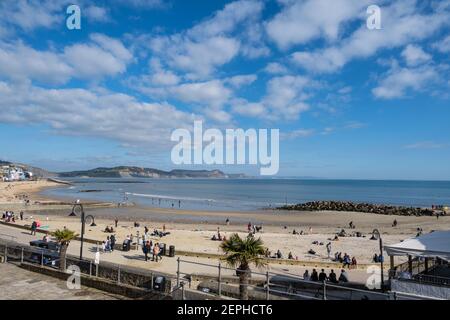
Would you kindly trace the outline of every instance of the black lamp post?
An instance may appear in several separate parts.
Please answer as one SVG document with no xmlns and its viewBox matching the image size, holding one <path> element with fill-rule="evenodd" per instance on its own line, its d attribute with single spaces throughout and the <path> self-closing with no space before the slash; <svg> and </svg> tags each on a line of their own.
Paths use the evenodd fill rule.
<svg viewBox="0 0 450 320">
<path fill-rule="evenodd" d="M 378 229 L 374 229 L 372 233 L 374 238 L 375 237 L 378 238 L 379 242 L 380 256 L 379 256 L 381 267 L 381 288 L 384 292 L 384 271 L 383 267 L 384 261 L 383 248 L 381 234 Z"/>
<path fill-rule="evenodd" d="M 76 212 L 76 208 L 79 208 L 81 212 L 81 232 L 80 237 L 81 235 L 80 254 L 80 260 L 82 260 L 83 252 L 84 235 L 85 231 L 85 224 L 90 218 L 93 222 L 89 225 L 92 227 L 96 226 L 94 216 L 92 215 L 85 216 L 85 214 L 84 209 L 82 204 L 77 202 L 74 206 L 73 205 L 72 212 L 68 215 L 71 216 L 77 216 Z"/>
</svg>

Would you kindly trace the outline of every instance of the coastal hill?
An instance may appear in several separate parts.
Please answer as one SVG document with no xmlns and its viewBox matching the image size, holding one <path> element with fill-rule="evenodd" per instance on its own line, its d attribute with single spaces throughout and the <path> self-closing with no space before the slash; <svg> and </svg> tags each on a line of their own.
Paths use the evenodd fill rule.
<svg viewBox="0 0 450 320">
<path fill-rule="evenodd" d="M 56 178 L 58 177 L 63 178 L 85 177 L 98 178 L 125 178 L 129 177 L 144 178 L 244 178 L 248 176 L 242 174 L 226 174 L 219 170 L 183 170 L 179 169 L 167 171 L 151 168 L 147 168 L 131 166 L 121 166 L 108 168 L 106 167 L 101 167 L 89 170 L 74 171 L 54 173 L 43 169 L 27 165 L 0 160 L 0 166 L 12 166 L 19 167 L 27 171 L 32 171 L 35 177 Z"/>
<path fill-rule="evenodd" d="M 128 166 L 120 166 L 118 167 L 109 168 L 101 167 L 90 170 L 66 172 L 59 173 L 58 176 L 62 178 L 74 177 L 113 178 L 131 177 L 146 178 L 220 178 L 243 177 L 245 176 L 240 174 L 236 175 L 228 175 L 219 170 L 177 170 L 165 171 L 157 169 Z"/>
</svg>

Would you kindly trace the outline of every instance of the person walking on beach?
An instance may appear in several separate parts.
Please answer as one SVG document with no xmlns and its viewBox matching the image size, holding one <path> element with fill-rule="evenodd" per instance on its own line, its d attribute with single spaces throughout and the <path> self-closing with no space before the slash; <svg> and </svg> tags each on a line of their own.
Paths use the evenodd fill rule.
<svg viewBox="0 0 450 320">
<path fill-rule="evenodd" d="M 249 234 L 251 231 L 252 225 L 250 221 L 247 226 Z"/>
<path fill-rule="evenodd" d="M 326 244 L 327 255 L 328 253 L 328 258 L 331 258 L 331 254 L 332 250 L 331 246 L 331 242 L 328 242 L 327 246 Z"/>
<path fill-rule="evenodd" d="M 20 220 L 23 221 L 23 211 L 21 211 L 19 215 L 20 215 Z"/>
<path fill-rule="evenodd" d="M 115 218 L 114 223 L 115 221 L 115 227 L 117 230 L 118 224 L 118 218 Z"/>
</svg>

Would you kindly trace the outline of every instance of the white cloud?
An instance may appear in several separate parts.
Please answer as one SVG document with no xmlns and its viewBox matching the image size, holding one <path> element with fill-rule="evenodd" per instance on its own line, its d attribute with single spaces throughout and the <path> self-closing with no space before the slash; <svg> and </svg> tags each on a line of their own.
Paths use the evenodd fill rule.
<svg viewBox="0 0 450 320">
<path fill-rule="evenodd" d="M 187 83 L 181 84 L 177 86 L 171 87 L 167 90 L 172 94 L 175 95 L 178 99 L 185 102 L 196 103 L 209 106 L 216 107 L 221 106 L 228 101 L 232 93 L 230 89 L 226 88 L 220 80 L 210 80 L 212 81 L 201 82 Z"/>
<path fill-rule="evenodd" d="M 218 36 L 209 38 L 201 42 L 197 42 L 187 39 L 182 36 L 175 36 L 170 38 L 164 37 L 154 38 L 151 45 L 155 53 L 170 66 L 191 73 L 196 76 L 203 77 L 207 76 L 213 72 L 218 67 L 227 63 L 236 56 L 239 50 L 240 43 L 236 40 L 232 38 Z"/>
<path fill-rule="evenodd" d="M 82 13 L 86 15 L 89 19 L 95 22 L 106 22 L 110 21 L 110 18 L 108 10 L 106 8 L 93 5 L 91 5 L 84 9 L 83 9 Z"/>
<path fill-rule="evenodd" d="M 236 99 L 234 99 L 231 104 L 232 104 L 232 111 L 236 114 L 237 114 L 248 117 L 260 117 L 264 118 L 266 114 L 266 107 L 263 103 L 259 102 L 248 102 L 247 100 L 240 98 Z"/>
<path fill-rule="evenodd" d="M 66 1 L 36 0 L 2 0 L 0 3 L 0 11 L 2 14 L 2 21 L 21 28 L 26 31 L 30 31 L 36 28 L 51 28 L 57 25 L 61 25 L 65 22 L 64 17 L 64 13 L 62 9 Z"/>
<path fill-rule="evenodd" d="M 239 88 L 252 84 L 255 80 L 256 82 L 257 76 L 254 74 L 251 74 L 247 75 L 239 75 L 235 76 L 225 79 L 225 83 L 229 84 L 230 85 L 234 88 Z"/>
<path fill-rule="evenodd" d="M 443 53 L 450 53 L 450 35 L 433 44 L 432 47 Z"/>
<path fill-rule="evenodd" d="M 260 29 L 255 25 L 262 9 L 262 2 L 251 0 L 242 0 L 230 3 L 207 19 L 199 23 L 186 31 L 168 36 L 156 36 L 151 39 L 149 47 L 160 60 L 169 66 L 188 73 L 188 77 L 192 79 L 206 78 L 216 71 L 216 69 L 228 63 L 239 54 L 240 50 L 243 50 L 243 54 L 248 56 L 257 57 L 268 54 L 268 48 L 261 44 Z M 241 37 L 246 39 L 241 42 Z"/>
<path fill-rule="evenodd" d="M 300 76 L 280 76 L 275 77 L 268 81 L 265 95 L 260 101 L 254 102 L 249 102 L 244 99 L 235 99 L 232 104 L 232 108 L 235 113 L 246 116 L 251 116 L 269 120 L 285 120 L 292 121 L 297 119 L 301 113 L 311 109 L 306 100 L 310 97 L 309 91 L 315 84 L 308 78 Z"/>
<path fill-rule="evenodd" d="M 439 74 L 435 68 L 431 66 L 423 66 L 416 68 L 403 68 L 395 67 L 389 70 L 386 76 L 382 79 L 377 87 L 371 90 L 375 97 L 385 99 L 400 98 L 406 95 L 409 90 L 419 91 L 435 82 L 439 79 Z"/>
<path fill-rule="evenodd" d="M 330 41 L 334 41 L 338 39 L 343 28 L 344 24 L 359 17 L 364 16 L 366 7 L 370 4 L 370 0 L 336 0 L 332 1 L 326 0 L 309 0 L 305 1 L 281 1 L 285 5 L 282 11 L 266 24 L 266 29 L 269 36 L 280 48 L 285 49 L 293 45 L 303 44 L 315 39 L 323 37 Z"/>
<path fill-rule="evenodd" d="M 30 124 L 37 123 L 49 125 L 57 134 L 70 135 L 76 135 L 100 137 L 117 141 L 129 145 L 162 146 L 162 147 L 170 145 L 170 133 L 173 129 L 181 127 L 190 128 L 196 117 L 192 114 L 178 110 L 174 107 L 165 103 L 149 103 L 141 102 L 126 94 L 106 92 L 96 92 L 83 89 L 48 89 L 27 85 L 12 85 L 0 81 L 0 121 L 4 123 L 11 123 Z"/>
<path fill-rule="evenodd" d="M 39 51 L 25 45 L 21 42 L 7 43 L 0 42 L 0 78 L 7 78 L 18 81 L 29 80 L 35 80 L 47 83 L 64 83 L 70 79 L 74 72 L 73 68 L 64 60 L 62 55 L 51 51 Z"/>
<path fill-rule="evenodd" d="M 364 23 L 359 29 L 343 40 L 337 45 L 311 52 L 303 51 L 296 52 L 292 56 L 293 61 L 298 65 L 308 70 L 316 72 L 334 72 L 340 69 L 346 64 L 353 59 L 360 58 L 367 58 L 375 54 L 380 50 L 400 47 L 412 41 L 422 40 L 434 34 L 437 30 L 450 23 L 450 14 L 449 10 L 436 10 L 420 12 L 416 1 L 396 1 L 390 5 L 382 7 L 382 30 L 368 30 Z"/>
<path fill-rule="evenodd" d="M 283 65 L 279 63 L 275 62 L 272 62 L 268 64 L 267 65 L 264 69 L 264 71 L 270 74 L 284 74 L 288 72 L 287 68 Z"/>
<path fill-rule="evenodd" d="M 128 64 L 133 60 L 133 56 L 123 45 L 120 41 L 100 34 L 94 34 L 90 36 L 91 41 L 86 43 L 78 43 L 64 48 L 63 52 L 57 52 L 53 50 L 45 51 L 36 50 L 19 41 L 9 43 L 0 41 L 0 78 L 6 78 L 23 81 L 26 80 L 36 81 L 44 83 L 63 84 L 73 78 L 98 80 L 106 76 L 112 76 L 120 73 L 124 73 Z"/>
<path fill-rule="evenodd" d="M 402 52 L 402 56 L 405 60 L 408 66 L 416 66 L 423 63 L 431 60 L 431 55 L 425 52 L 421 47 L 413 45 L 408 45 Z"/>
</svg>

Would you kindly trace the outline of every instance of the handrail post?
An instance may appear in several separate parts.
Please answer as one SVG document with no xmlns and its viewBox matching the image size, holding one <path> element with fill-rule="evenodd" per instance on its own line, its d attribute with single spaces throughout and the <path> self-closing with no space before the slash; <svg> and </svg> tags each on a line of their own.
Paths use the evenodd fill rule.
<svg viewBox="0 0 450 320">
<path fill-rule="evenodd" d="M 184 282 L 182 282 L 181 285 L 182 296 L 182 300 L 186 300 L 185 293 Z"/>
<path fill-rule="evenodd" d="M 5 256 L 4 261 L 6 263 L 8 259 L 7 254 L 8 250 L 8 246 L 6 242 L 5 247 L 4 258 Z"/>
<path fill-rule="evenodd" d="M 45 265 L 44 264 L 44 253 L 42 249 L 41 254 L 41 266 Z"/>
<path fill-rule="evenodd" d="M 21 251 L 21 263 L 23 263 L 24 259 L 24 249 L 22 246 Z"/>
<path fill-rule="evenodd" d="M 121 280 L 120 282 L 121 273 L 121 269 L 119 264 L 118 269 L 118 274 L 117 283 L 120 284 Z"/>
<path fill-rule="evenodd" d="M 323 300 L 327 300 L 326 293 L 327 295 L 326 290 L 326 280 L 324 280 L 323 283 Z"/>
<path fill-rule="evenodd" d="M 222 288 L 221 273 L 221 263 L 219 260 L 218 269 L 218 294 L 220 298 L 221 295 Z"/>
<path fill-rule="evenodd" d="M 269 273 L 267 270 L 266 275 L 266 300 L 270 300 L 270 282 L 269 284 L 270 279 L 269 277 Z"/>
<path fill-rule="evenodd" d="M 154 290 L 154 276 L 152 271 L 151 274 L 151 290 Z"/>
<path fill-rule="evenodd" d="M 177 287 L 181 286 L 180 285 L 180 257 L 178 257 L 177 260 Z"/>
</svg>

